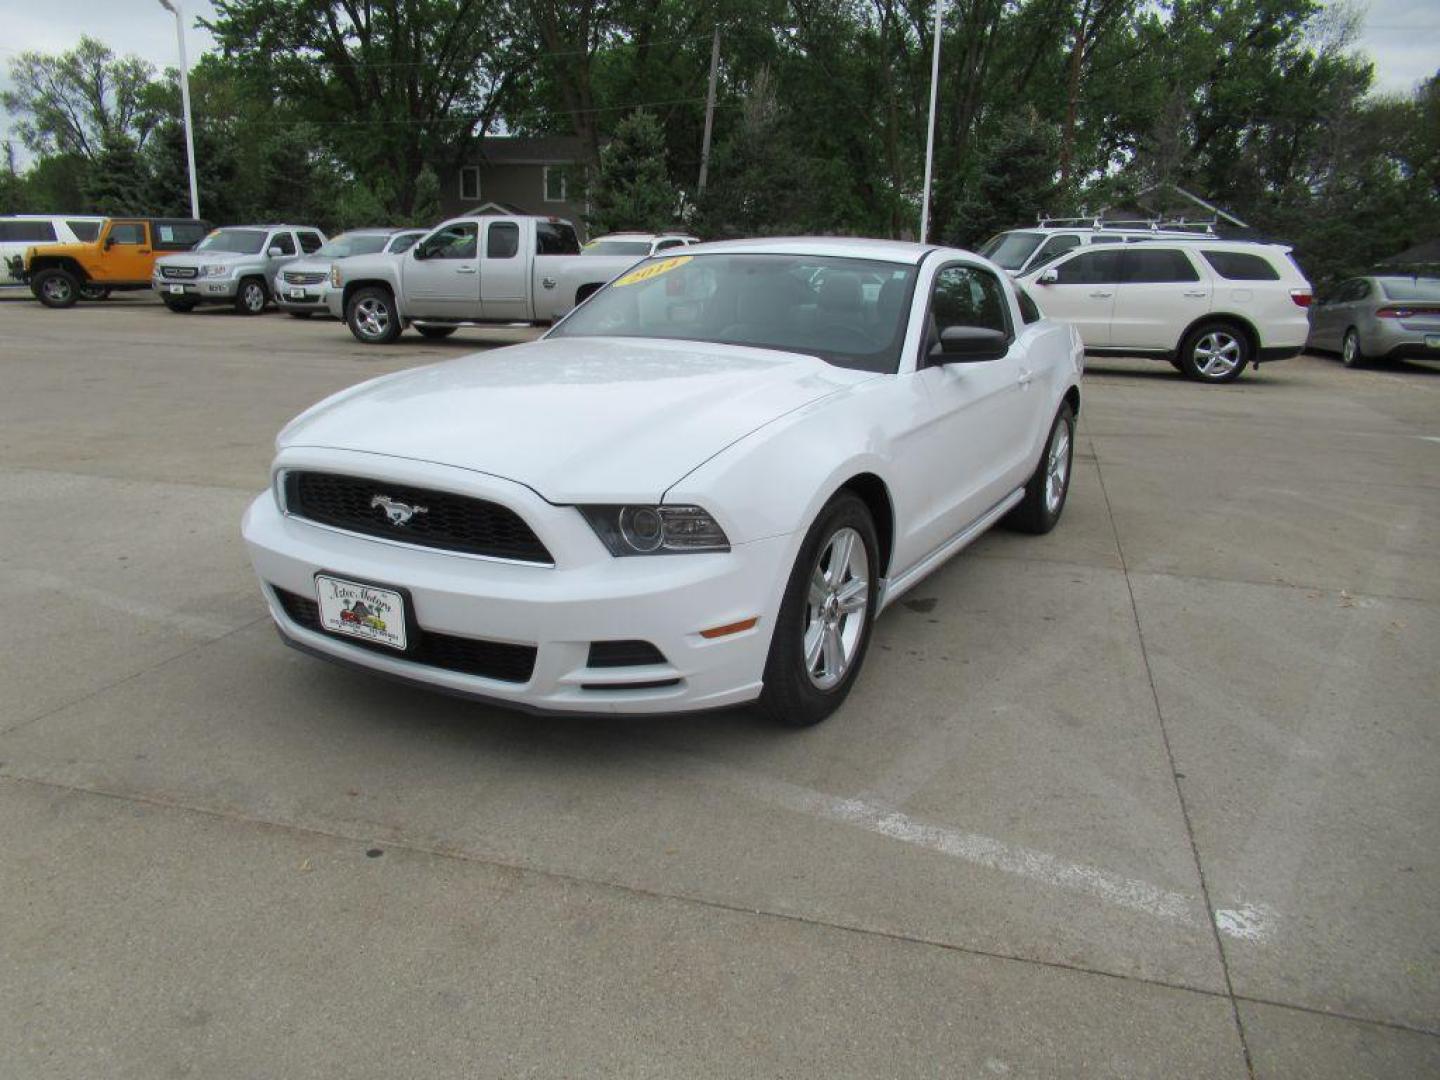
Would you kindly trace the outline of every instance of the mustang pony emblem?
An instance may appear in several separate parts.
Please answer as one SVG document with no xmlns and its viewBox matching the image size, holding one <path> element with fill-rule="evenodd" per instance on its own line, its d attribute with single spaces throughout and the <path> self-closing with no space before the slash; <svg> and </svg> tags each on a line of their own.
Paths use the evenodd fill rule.
<svg viewBox="0 0 1440 1080">
<path fill-rule="evenodd" d="M 428 513 L 427 508 L 417 505 L 412 506 L 392 499 L 388 496 L 376 494 L 371 500 L 370 505 L 372 509 L 378 507 L 383 509 L 390 523 L 398 527 L 406 526 L 416 515 Z"/>
</svg>

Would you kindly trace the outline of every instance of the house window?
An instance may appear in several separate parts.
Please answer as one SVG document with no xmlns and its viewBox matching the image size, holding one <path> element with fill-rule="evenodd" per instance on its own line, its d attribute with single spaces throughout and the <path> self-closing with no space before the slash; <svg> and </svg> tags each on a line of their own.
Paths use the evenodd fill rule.
<svg viewBox="0 0 1440 1080">
<path fill-rule="evenodd" d="M 561 166 L 545 166 L 544 171 L 544 201 L 549 202 L 565 202 L 567 197 L 567 181 L 566 170 Z"/>
<path fill-rule="evenodd" d="M 462 166 L 460 170 L 460 199 L 466 201 L 477 201 L 481 198 L 480 175 L 479 166 Z"/>
</svg>

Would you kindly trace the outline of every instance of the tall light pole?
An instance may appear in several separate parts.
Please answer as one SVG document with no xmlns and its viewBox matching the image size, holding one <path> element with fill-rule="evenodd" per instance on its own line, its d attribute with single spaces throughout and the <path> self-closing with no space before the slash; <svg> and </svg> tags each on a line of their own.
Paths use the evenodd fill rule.
<svg viewBox="0 0 1440 1080">
<path fill-rule="evenodd" d="M 188 71 L 184 35 L 184 21 L 180 0 L 159 0 L 160 5 L 175 16 L 179 56 L 180 78 L 188 167 L 190 202 L 192 219 L 200 216 L 190 100 L 188 84 Z"/>
<path fill-rule="evenodd" d="M 942 26 L 943 0 L 936 0 L 931 87 L 927 131 L 927 143 L 919 243 L 926 243 L 928 236 L 936 112 L 937 106 L 938 82 Z"/>
</svg>

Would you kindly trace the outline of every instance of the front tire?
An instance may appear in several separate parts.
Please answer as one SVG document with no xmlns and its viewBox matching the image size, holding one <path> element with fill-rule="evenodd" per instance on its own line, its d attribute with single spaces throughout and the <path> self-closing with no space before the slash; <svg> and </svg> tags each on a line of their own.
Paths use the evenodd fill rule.
<svg viewBox="0 0 1440 1080">
<path fill-rule="evenodd" d="M 785 590 L 770 645 L 758 707 L 773 721 L 791 727 L 811 726 L 826 718 L 843 703 L 858 676 L 868 648 L 878 597 L 878 541 L 873 519 L 863 501 L 848 491 L 838 494 L 822 510 L 806 535 Z"/>
<path fill-rule="evenodd" d="M 268 295 L 263 281 L 257 278 L 246 278 L 239 283 L 235 299 L 235 309 L 239 314 L 248 316 L 257 315 L 263 312 L 268 301 Z"/>
<path fill-rule="evenodd" d="M 388 290 L 372 286 L 357 290 L 346 306 L 346 322 L 355 338 L 365 344 L 387 344 L 395 340 L 402 331 L 393 297 Z"/>
<path fill-rule="evenodd" d="M 1368 359 L 1362 350 L 1357 332 L 1353 327 L 1346 331 L 1342 345 L 1341 360 L 1345 367 L 1356 368 L 1364 367 Z"/>
<path fill-rule="evenodd" d="M 1017 531 L 1038 535 L 1050 532 L 1059 521 L 1066 502 L 1073 463 L 1075 416 L 1070 404 L 1065 401 L 1056 415 L 1038 465 L 1027 482 L 1023 499 L 1006 517 L 1004 523 Z"/>
<path fill-rule="evenodd" d="M 41 271 L 32 281 L 32 292 L 43 305 L 51 308 L 60 309 L 72 307 L 78 300 L 80 293 L 80 283 L 75 276 L 65 269 L 53 268 Z"/>
<path fill-rule="evenodd" d="M 1227 322 L 1213 322 L 1200 325 L 1190 333 L 1182 344 L 1180 358 L 1185 374 L 1194 380 L 1214 384 L 1230 382 L 1238 378 L 1251 358 L 1251 346 L 1248 336 L 1237 327 Z"/>
</svg>

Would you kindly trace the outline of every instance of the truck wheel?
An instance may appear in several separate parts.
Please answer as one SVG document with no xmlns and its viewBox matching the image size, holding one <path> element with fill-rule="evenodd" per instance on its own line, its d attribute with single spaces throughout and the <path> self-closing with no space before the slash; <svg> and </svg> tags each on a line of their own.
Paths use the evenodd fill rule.
<svg viewBox="0 0 1440 1080">
<path fill-rule="evenodd" d="M 1238 378 L 1251 358 L 1251 347 L 1249 339 L 1239 328 L 1228 322 L 1209 322 L 1196 327 L 1186 338 L 1181 348 L 1180 358 L 1185 374 L 1190 378 L 1209 383 L 1221 383 L 1233 381 Z"/>
<path fill-rule="evenodd" d="M 87 301 L 102 301 L 109 298 L 111 292 L 111 288 L 93 284 L 83 284 L 80 288 L 80 298 Z"/>
<path fill-rule="evenodd" d="M 364 344 L 386 344 L 395 340 L 402 330 L 397 314 L 393 297 L 387 289 L 371 286 L 359 289 L 351 298 L 346 308 L 346 321 L 354 337 Z"/>
<path fill-rule="evenodd" d="M 257 278 L 247 278 L 240 281 L 235 300 L 235 308 L 238 313 L 244 315 L 256 315 L 262 313 L 268 300 L 268 296 L 263 282 Z"/>
<path fill-rule="evenodd" d="M 457 328 L 452 326 L 419 326 L 415 327 L 422 336 L 432 339 L 443 339 L 449 337 L 455 332 Z"/>
<path fill-rule="evenodd" d="M 195 300 L 183 299 L 175 300 L 163 297 L 162 301 L 169 311 L 177 313 L 187 313 L 193 310 L 196 305 Z"/>
<path fill-rule="evenodd" d="M 41 271 L 32 281 L 32 291 L 42 304 L 51 308 L 67 308 L 73 306 L 79 297 L 80 284 L 73 274 L 57 267 Z"/>
</svg>

